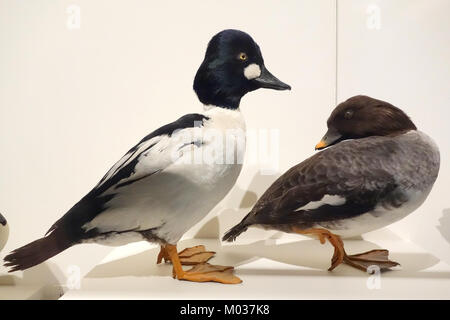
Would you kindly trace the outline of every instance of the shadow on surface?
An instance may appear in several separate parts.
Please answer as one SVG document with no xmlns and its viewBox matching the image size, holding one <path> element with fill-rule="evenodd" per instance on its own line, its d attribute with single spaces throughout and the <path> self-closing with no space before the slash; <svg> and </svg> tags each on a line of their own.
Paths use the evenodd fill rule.
<svg viewBox="0 0 450 320">
<path fill-rule="evenodd" d="M 353 277 L 367 277 L 366 273 L 342 264 L 332 272 L 327 271 L 333 251 L 331 245 L 321 245 L 317 240 L 304 240 L 276 245 L 275 240 L 259 241 L 243 245 L 232 245 L 222 246 L 218 240 L 201 241 L 201 239 L 189 239 L 179 242 L 179 250 L 194 245 L 205 244 L 208 250 L 212 250 L 217 252 L 216 256 L 211 260 L 211 264 L 228 265 L 236 266 L 236 274 L 241 276 L 248 275 L 308 276 Z M 135 276 L 139 277 L 150 276 L 161 276 L 166 277 L 171 275 L 171 264 L 156 265 L 156 258 L 160 248 L 154 248 L 131 256 L 99 265 L 88 274 L 86 278 L 101 278 Z M 385 277 L 410 278 L 450 278 L 450 272 L 427 272 L 422 271 L 438 263 L 439 259 L 427 253 L 392 253 L 390 258 L 402 264 L 401 269 L 382 272 Z M 261 258 L 265 258 L 272 261 L 300 267 L 298 270 L 290 269 L 269 268 L 265 269 L 246 268 L 245 265 Z M 345 241 L 346 248 L 349 254 L 353 254 L 379 248 L 378 246 L 371 242 L 358 240 Z"/>
<path fill-rule="evenodd" d="M 259 170 L 253 177 L 249 185 L 247 190 L 239 190 L 242 196 L 239 204 L 239 208 L 244 209 L 250 209 L 254 206 L 258 199 L 258 194 L 262 195 L 269 186 L 279 178 L 281 174 L 262 175 Z"/>
<path fill-rule="evenodd" d="M 44 299 L 51 299 L 49 300 L 58 299 L 63 293 L 63 289 L 59 279 L 63 278 L 58 269 L 55 274 L 55 271 L 46 263 L 42 263 L 30 269 L 24 270 L 22 278 L 14 274 L 8 274 L 0 275 L 0 286 L 29 286 L 35 285 L 42 286 L 43 290 L 42 297 Z M 37 297 L 29 297 L 34 299 Z"/>
</svg>

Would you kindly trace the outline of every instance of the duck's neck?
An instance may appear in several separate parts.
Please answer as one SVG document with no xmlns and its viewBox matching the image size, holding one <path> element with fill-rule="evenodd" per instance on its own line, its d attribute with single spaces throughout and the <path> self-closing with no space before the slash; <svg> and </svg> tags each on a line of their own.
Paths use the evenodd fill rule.
<svg viewBox="0 0 450 320">
<path fill-rule="evenodd" d="M 245 133 L 245 121 L 242 113 L 239 108 L 235 109 L 229 109 L 215 106 L 207 105 L 203 114 L 210 120 L 206 122 L 205 128 L 211 126 L 216 129 L 220 129 L 224 130 L 231 129 L 235 129 L 242 130 L 243 133 Z"/>
<path fill-rule="evenodd" d="M 235 113 L 240 113 L 240 108 L 228 108 L 220 106 L 209 104 L 205 105 L 203 105 L 203 109 L 205 113 L 232 113 L 237 112 Z"/>
<path fill-rule="evenodd" d="M 212 105 L 227 109 L 238 109 L 241 99 L 248 91 L 244 84 L 240 81 L 230 81 L 226 74 L 218 73 L 214 73 L 208 68 L 204 62 L 196 74 L 194 81 L 193 88 L 199 100 L 205 105 Z"/>
<path fill-rule="evenodd" d="M 236 96 L 228 95 L 226 96 L 220 93 L 218 93 L 214 95 L 202 94 L 201 92 L 197 92 L 197 95 L 200 101 L 206 106 L 211 106 L 218 107 L 226 109 L 234 110 L 239 109 L 240 104 L 241 96 Z"/>
</svg>

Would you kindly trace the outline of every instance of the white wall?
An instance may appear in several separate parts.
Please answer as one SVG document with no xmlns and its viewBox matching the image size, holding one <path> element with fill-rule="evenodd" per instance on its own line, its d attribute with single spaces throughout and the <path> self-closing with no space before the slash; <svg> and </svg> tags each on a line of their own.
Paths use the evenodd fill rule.
<svg viewBox="0 0 450 320">
<path fill-rule="evenodd" d="M 335 0 L 281 1 L 90 1 L 86 0 L 58 1 L 29 1 L 0 0 L 0 151 L 0 209 L 11 225 L 10 240 L 1 255 L 43 235 L 49 226 L 95 185 L 110 166 L 144 135 L 186 113 L 202 111 L 192 89 L 192 81 L 211 36 L 224 28 L 239 28 L 251 34 L 261 47 L 268 70 L 293 87 L 291 92 L 260 90 L 245 96 L 241 105 L 249 130 L 272 129 L 279 131 L 279 174 L 314 153 L 314 146 L 326 130 L 326 120 L 336 101 L 341 101 L 352 95 L 362 93 L 387 100 L 407 111 L 419 127 L 435 138 L 442 150 L 441 175 L 430 197 L 420 210 L 391 228 L 449 261 L 448 243 L 435 226 L 444 221 L 444 232 L 449 240 L 449 217 L 442 219 L 443 210 L 450 207 L 446 187 L 449 177 L 448 160 L 449 78 L 449 1 L 384 1 L 338 0 L 338 23 Z M 259 175 L 258 164 L 247 163 L 234 189 L 212 213 L 186 235 L 193 236 L 202 228 L 201 235 L 217 236 L 243 217 L 256 200 L 278 175 Z M 63 280 L 69 265 L 79 265 L 83 274 L 111 249 L 95 245 L 84 245 L 72 248 L 24 275 L 24 282 Z M 68 15 L 65 10 L 72 3 L 81 8 L 81 29 L 69 30 L 66 25 Z M 377 4 L 381 11 L 381 29 L 367 29 L 367 6 Z M 246 237 L 267 237 L 271 232 L 253 230 L 246 232 Z M 338 51 L 334 44 L 338 37 Z M 336 93 L 336 67 L 338 71 Z M 248 151 L 256 149 L 250 144 Z"/>
</svg>

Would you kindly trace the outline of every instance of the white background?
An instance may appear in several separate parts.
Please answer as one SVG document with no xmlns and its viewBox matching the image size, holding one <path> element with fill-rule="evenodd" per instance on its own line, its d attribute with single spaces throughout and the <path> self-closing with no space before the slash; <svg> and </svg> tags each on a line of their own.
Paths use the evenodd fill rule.
<svg viewBox="0 0 450 320">
<path fill-rule="evenodd" d="M 42 236 L 53 223 L 96 184 L 103 175 L 126 151 L 146 134 L 186 113 L 202 111 L 202 106 L 192 90 L 193 77 L 203 58 L 207 43 L 214 34 L 226 28 L 235 28 L 248 32 L 260 46 L 268 69 L 283 81 L 293 86 L 291 92 L 259 90 L 244 97 L 241 106 L 249 129 L 279 129 L 279 170 L 280 174 L 314 153 L 314 146 L 326 131 L 326 119 L 336 103 L 356 94 L 365 94 L 391 102 L 407 112 L 419 128 L 433 137 L 441 148 L 441 172 L 434 189 L 425 204 L 413 214 L 389 228 L 415 242 L 450 263 L 450 202 L 447 184 L 450 180 L 449 158 L 450 46 L 449 0 L 363 1 L 359 0 L 255 1 L 11 1 L 0 0 L 0 176 L 0 210 L 10 223 L 10 240 L 1 255 Z M 192 236 L 201 228 L 201 236 L 218 236 L 244 216 L 256 200 L 279 175 L 260 175 L 258 165 L 246 164 L 236 186 L 222 203 L 186 236 Z M 70 265 L 78 265 L 84 274 L 111 249 L 95 245 L 81 245 L 69 249 L 48 262 L 14 277 L 23 277 L 24 282 L 64 281 Z M 69 29 L 67 7 L 73 3 L 81 8 L 80 29 Z M 243 237 L 268 237 L 271 233 L 251 229 Z"/>
</svg>

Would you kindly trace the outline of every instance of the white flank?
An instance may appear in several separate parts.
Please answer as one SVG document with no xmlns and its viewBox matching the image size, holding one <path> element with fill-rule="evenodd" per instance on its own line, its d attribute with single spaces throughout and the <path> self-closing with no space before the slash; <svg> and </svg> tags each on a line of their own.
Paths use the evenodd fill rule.
<svg viewBox="0 0 450 320">
<path fill-rule="evenodd" d="M 112 233 L 105 236 L 102 235 L 92 239 L 89 239 L 82 242 L 85 243 L 95 243 L 107 246 L 121 246 L 127 244 L 131 242 L 135 242 L 145 240 L 141 233 L 135 232 L 127 232 L 125 233 Z"/>
<path fill-rule="evenodd" d="M 408 201 L 398 208 L 392 207 L 387 208 L 379 205 L 369 212 L 349 219 L 339 220 L 335 221 L 337 227 L 336 229 L 331 226 L 326 226 L 328 230 L 344 238 L 354 237 L 368 232 L 382 228 L 402 219 L 418 208 L 425 200 L 431 190 L 431 186 L 425 190 L 417 191 L 410 190 L 408 196 Z M 319 222 L 315 227 L 323 227 Z"/>
</svg>

